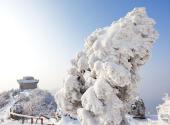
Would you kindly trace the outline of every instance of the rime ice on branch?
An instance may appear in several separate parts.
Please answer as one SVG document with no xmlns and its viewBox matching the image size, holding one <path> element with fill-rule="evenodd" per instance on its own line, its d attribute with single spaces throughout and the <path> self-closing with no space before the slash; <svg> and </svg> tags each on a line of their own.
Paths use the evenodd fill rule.
<svg viewBox="0 0 170 125">
<path fill-rule="evenodd" d="M 164 103 L 158 106 L 157 106 L 158 120 L 166 122 L 169 124 L 170 124 L 170 95 L 169 97 L 167 93 L 164 98 L 163 97 Z"/>
<path fill-rule="evenodd" d="M 67 113 L 74 117 L 78 117 L 80 120 L 82 125 L 92 125 L 96 124 L 101 125 L 118 125 L 122 124 L 126 121 L 124 116 L 128 111 L 130 106 L 138 95 L 136 90 L 138 81 L 139 81 L 138 72 L 139 67 L 145 64 L 148 60 L 152 46 L 158 35 L 154 28 L 155 23 L 153 19 L 149 18 L 146 13 L 145 8 L 135 8 L 134 10 L 128 13 L 125 17 L 118 20 L 114 22 L 109 26 L 102 28 L 98 29 L 89 36 L 86 40 L 84 49 L 80 52 L 77 55 L 72 61 L 72 67 L 69 71 L 64 81 L 64 86 L 61 90 L 57 95 L 59 105 L 63 113 Z"/>
</svg>

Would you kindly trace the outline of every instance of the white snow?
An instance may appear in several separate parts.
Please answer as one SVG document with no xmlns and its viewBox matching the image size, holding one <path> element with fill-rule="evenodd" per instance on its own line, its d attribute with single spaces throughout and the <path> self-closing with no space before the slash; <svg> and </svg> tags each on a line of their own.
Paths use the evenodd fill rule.
<svg viewBox="0 0 170 125">
<path fill-rule="evenodd" d="M 135 119 L 131 117 L 133 116 L 127 115 L 126 114 L 127 121 L 129 124 L 130 125 L 170 125 L 167 122 L 160 119 L 158 121 L 157 116 L 147 116 L 147 119 L 142 119 L 144 120 L 139 119 Z M 21 121 L 17 121 L 10 119 L 8 119 L 9 114 L 9 110 L 12 105 L 13 105 L 14 101 L 13 99 L 7 106 L 0 110 L 0 125 L 23 125 Z M 92 116 L 91 115 L 88 111 L 83 109 L 84 108 L 80 108 L 79 110 L 78 108 L 78 113 L 80 113 L 80 116 L 79 116 L 83 123 L 82 124 L 94 125 L 98 124 L 99 121 Z M 53 119 L 48 120 L 50 121 L 45 121 L 45 124 L 50 123 L 52 123 L 56 125 L 80 125 L 80 124 L 79 120 L 74 120 L 67 116 L 63 116 L 61 120 L 57 122 Z M 26 125 L 30 125 L 30 120 L 23 124 Z M 35 125 L 40 125 L 40 121 L 38 124 L 32 124 Z M 166 105 L 166 108 L 170 107 L 168 106 L 170 105 Z M 164 104 L 162 105 L 162 109 Z M 83 118 L 82 120 L 81 118 L 82 116 Z M 165 113 L 167 111 L 166 109 Z"/>
</svg>

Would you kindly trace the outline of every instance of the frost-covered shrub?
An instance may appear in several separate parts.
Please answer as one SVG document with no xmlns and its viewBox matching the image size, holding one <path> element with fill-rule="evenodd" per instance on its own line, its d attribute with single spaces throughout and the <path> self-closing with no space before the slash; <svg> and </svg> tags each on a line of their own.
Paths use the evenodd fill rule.
<svg viewBox="0 0 170 125">
<path fill-rule="evenodd" d="M 84 49 L 76 55 L 76 56 L 71 62 L 73 67 L 69 70 L 64 82 L 64 86 L 61 91 L 57 93 L 56 97 L 61 110 L 62 111 L 67 114 L 67 113 L 74 117 L 78 117 L 80 120 L 82 125 L 92 125 L 96 124 L 101 125 L 119 125 L 125 123 L 125 114 L 130 111 L 130 106 L 138 95 L 137 92 L 137 84 L 139 80 L 138 71 L 139 67 L 145 64 L 148 60 L 152 46 L 158 35 L 154 28 L 155 21 L 148 17 L 144 8 L 135 8 L 133 11 L 128 13 L 125 17 L 118 20 L 114 22 L 109 26 L 102 28 L 98 29 L 89 36 L 86 40 Z"/>
<path fill-rule="evenodd" d="M 18 100 L 11 109 L 15 112 L 18 113 L 18 112 L 25 115 L 37 116 L 42 115 L 46 115 L 51 116 L 57 109 L 57 105 L 54 98 L 49 92 L 43 90 L 37 89 L 33 89 L 35 90 L 24 91 L 26 92 L 21 92 L 18 96 Z M 22 109 L 22 111 L 18 111 L 21 109 Z M 17 108 L 17 107 L 21 107 L 22 108 Z"/>
<path fill-rule="evenodd" d="M 10 101 L 10 91 L 6 92 L 4 92 L 0 93 L 0 109 L 7 105 Z"/>
</svg>

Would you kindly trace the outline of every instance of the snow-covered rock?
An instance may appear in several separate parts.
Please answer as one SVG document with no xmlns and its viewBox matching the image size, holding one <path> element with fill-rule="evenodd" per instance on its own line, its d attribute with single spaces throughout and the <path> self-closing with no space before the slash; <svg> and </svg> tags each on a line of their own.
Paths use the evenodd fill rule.
<svg viewBox="0 0 170 125">
<path fill-rule="evenodd" d="M 144 119 L 145 117 L 145 106 L 143 100 L 139 98 L 136 98 L 135 102 L 131 105 L 131 110 L 129 114 L 133 115 L 136 119 L 137 118 Z"/>
<path fill-rule="evenodd" d="M 109 26 L 102 28 L 98 29 L 89 36 L 85 41 L 85 45 L 83 50 L 77 54 L 75 58 L 71 62 L 73 67 L 69 70 L 64 82 L 64 87 L 56 94 L 57 99 L 60 109 L 63 113 L 69 114 L 73 117 L 78 117 L 80 120 L 82 125 L 94 125 L 94 123 L 100 125 L 119 125 L 125 124 L 126 120 L 125 115 L 130 109 L 131 104 L 134 102 L 136 97 L 138 96 L 137 91 L 137 84 L 139 80 L 138 72 L 139 68 L 147 62 L 149 58 L 151 49 L 154 42 L 157 39 L 158 35 L 154 28 L 155 23 L 153 19 L 149 18 L 146 13 L 145 8 L 136 8 L 130 12 L 124 17 L 114 22 Z"/>
</svg>

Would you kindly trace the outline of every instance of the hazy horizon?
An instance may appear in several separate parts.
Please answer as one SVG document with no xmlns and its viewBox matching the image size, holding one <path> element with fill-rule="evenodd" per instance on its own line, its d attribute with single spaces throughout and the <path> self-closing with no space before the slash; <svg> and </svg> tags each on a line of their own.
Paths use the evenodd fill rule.
<svg viewBox="0 0 170 125">
<path fill-rule="evenodd" d="M 83 0 L 77 1 L 76 0 L 70 1 L 65 0 L 59 1 L 47 0 L 24 0 L 26 1 L 18 0 L 2 0 L 0 3 L 0 73 L 0 92 L 14 88 L 18 88 L 18 84 L 16 80 L 28 75 L 40 80 L 39 87 L 43 89 L 51 89 L 60 88 L 63 84 L 64 77 L 70 65 L 70 61 L 76 54 L 79 51 L 83 48 L 84 40 L 87 36 L 98 28 L 110 25 L 114 21 L 124 16 L 135 7 L 146 7 L 149 16 L 156 21 L 156 28 L 160 35 L 159 39 L 156 42 L 152 50 L 152 55 L 148 63 L 140 70 L 141 79 L 139 87 L 139 92 L 146 104 L 148 110 L 155 113 L 155 106 L 159 104 L 164 93 L 166 92 L 170 94 L 170 79 L 169 75 L 170 59 L 169 52 L 170 54 L 170 39 L 169 35 L 170 21 L 169 13 L 170 9 L 170 1 L 163 1 L 159 0 L 155 1 L 145 0 L 140 1 L 136 0 L 123 1 L 119 0 L 99 1 L 96 0 L 92 1 L 88 0 L 84 1 Z"/>
</svg>

